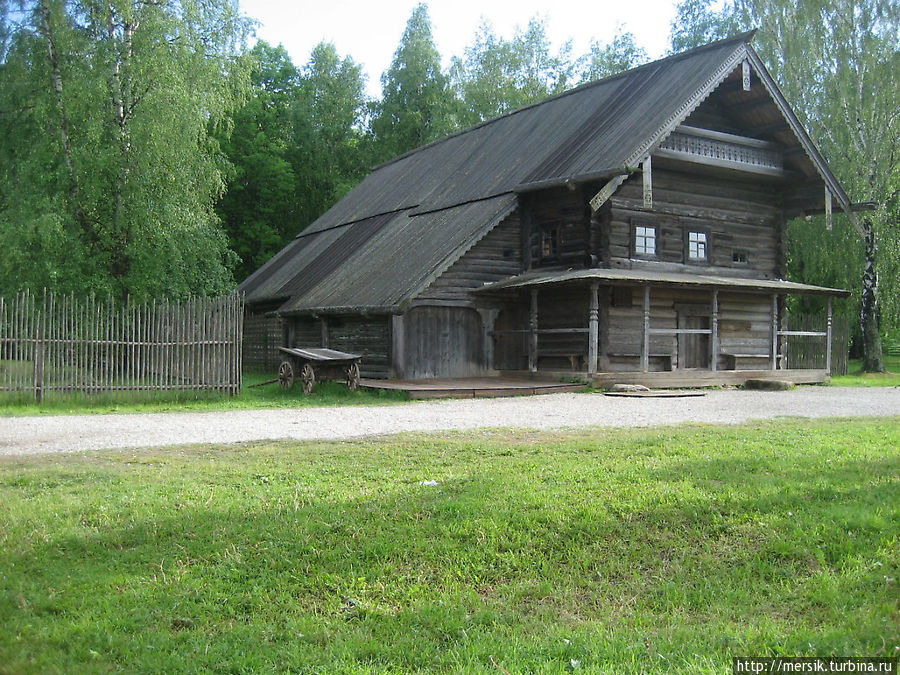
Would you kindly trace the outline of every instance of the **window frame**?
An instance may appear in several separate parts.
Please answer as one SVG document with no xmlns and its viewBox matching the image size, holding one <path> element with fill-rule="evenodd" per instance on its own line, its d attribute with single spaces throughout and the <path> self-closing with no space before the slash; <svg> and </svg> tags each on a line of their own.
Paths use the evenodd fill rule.
<svg viewBox="0 0 900 675">
<path fill-rule="evenodd" d="M 562 228 L 559 224 L 541 226 L 538 252 L 540 263 L 559 261 L 560 257 Z M 550 253 L 545 253 L 545 249 L 549 242 L 551 249 Z"/>
<path fill-rule="evenodd" d="M 711 236 L 709 228 L 699 227 L 686 227 L 684 235 L 684 259 L 686 263 L 691 264 L 707 265 L 711 263 Z M 691 257 L 691 235 L 703 235 L 704 239 L 703 244 L 705 253 L 704 257 Z"/>
<path fill-rule="evenodd" d="M 654 260 L 659 259 L 660 241 L 660 228 L 659 224 L 643 219 L 637 219 L 632 222 L 630 242 L 631 258 Z M 639 228 L 653 231 L 653 239 L 654 247 L 652 253 L 643 252 L 639 252 L 637 242 Z M 646 240 L 646 235 L 642 235 Z"/>
</svg>

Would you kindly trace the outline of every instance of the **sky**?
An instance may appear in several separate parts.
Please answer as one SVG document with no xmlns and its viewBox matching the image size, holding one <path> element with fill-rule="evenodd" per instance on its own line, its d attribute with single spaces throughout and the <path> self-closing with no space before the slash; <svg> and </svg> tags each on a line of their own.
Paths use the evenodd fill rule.
<svg viewBox="0 0 900 675">
<path fill-rule="evenodd" d="M 466 46 L 471 43 L 479 26 L 486 20 L 493 26 L 494 32 L 506 38 L 512 37 L 517 27 L 525 28 L 530 18 L 537 16 L 543 19 L 555 51 L 568 39 L 573 40 L 573 55 L 588 53 L 592 39 L 604 43 L 611 40 L 618 26 L 632 32 L 651 58 L 662 57 L 667 49 L 670 24 L 675 15 L 676 0 L 634 0 L 624 3 L 614 3 L 603 0 L 432 0 L 428 3 L 435 43 L 447 67 L 452 56 L 462 56 Z M 380 95 L 380 76 L 389 66 L 417 0 L 240 0 L 242 12 L 259 22 L 256 31 L 259 38 L 285 47 L 296 66 L 307 63 L 312 48 L 321 41 L 333 42 L 341 56 L 349 55 L 364 67 L 369 95 L 375 97 Z"/>
</svg>

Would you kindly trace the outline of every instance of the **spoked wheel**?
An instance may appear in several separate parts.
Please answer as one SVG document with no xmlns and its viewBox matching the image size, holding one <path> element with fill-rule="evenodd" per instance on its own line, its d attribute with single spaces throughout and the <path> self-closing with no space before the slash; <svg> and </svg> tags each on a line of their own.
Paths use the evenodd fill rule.
<svg viewBox="0 0 900 675">
<path fill-rule="evenodd" d="M 291 362 L 287 360 L 280 362 L 278 370 L 278 380 L 283 389 L 289 390 L 293 387 L 295 380 L 295 375 L 293 366 Z"/>
<path fill-rule="evenodd" d="M 309 363 L 305 363 L 302 367 L 300 373 L 300 379 L 302 383 L 304 394 L 311 394 L 315 385 L 315 375 L 313 367 Z"/>
<path fill-rule="evenodd" d="M 346 382 L 347 386 L 350 391 L 356 391 L 359 389 L 360 381 L 360 373 L 358 363 L 351 363 L 346 370 Z"/>
</svg>

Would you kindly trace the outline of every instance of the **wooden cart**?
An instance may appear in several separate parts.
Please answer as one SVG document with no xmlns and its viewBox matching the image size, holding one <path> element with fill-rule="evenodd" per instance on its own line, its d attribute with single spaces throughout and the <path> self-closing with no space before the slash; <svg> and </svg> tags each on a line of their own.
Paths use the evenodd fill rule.
<svg viewBox="0 0 900 675">
<path fill-rule="evenodd" d="M 285 356 L 278 369 L 278 380 L 283 388 L 290 390 L 298 378 L 301 383 L 305 394 L 309 394 L 313 391 L 316 381 L 344 380 L 350 390 L 354 391 L 358 390 L 360 379 L 359 363 L 362 356 L 323 348 L 292 348 L 280 347 L 279 349 Z"/>
</svg>

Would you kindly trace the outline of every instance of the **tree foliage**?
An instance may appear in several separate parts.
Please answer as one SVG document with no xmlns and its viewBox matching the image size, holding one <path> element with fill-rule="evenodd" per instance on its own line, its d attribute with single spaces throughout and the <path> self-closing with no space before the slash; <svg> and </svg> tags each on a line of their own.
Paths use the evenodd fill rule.
<svg viewBox="0 0 900 675">
<path fill-rule="evenodd" d="M 390 67 L 382 76 L 382 100 L 375 106 L 371 127 L 380 159 L 389 159 L 443 136 L 453 128 L 454 100 L 447 75 L 442 71 L 440 55 L 434 43 L 427 5 L 419 4 L 412 12 Z"/>
<path fill-rule="evenodd" d="M 365 107 L 364 82 L 360 68 L 349 56 L 341 59 L 332 44 L 322 43 L 314 48 L 307 64 L 301 69 L 296 68 L 283 47 L 274 47 L 260 40 L 250 52 L 253 64 L 250 100 L 235 114 L 233 132 L 222 135 L 223 148 L 232 165 L 226 194 L 220 203 L 219 208 L 231 247 L 241 259 L 234 276 L 242 280 L 265 262 L 288 241 L 345 194 L 365 174 L 367 150 L 362 143 L 362 116 Z"/>
<path fill-rule="evenodd" d="M 580 68 L 582 81 L 591 81 L 608 77 L 638 66 L 647 62 L 649 58 L 644 48 L 638 45 L 633 34 L 618 27 L 611 42 L 603 44 L 598 41 L 592 42 L 589 53 L 581 59 Z"/>
<path fill-rule="evenodd" d="M 516 108 L 539 101 L 549 96 L 563 91 L 571 86 L 576 65 L 571 56 L 571 43 L 566 43 L 555 55 L 551 53 L 551 46 L 544 23 L 537 18 L 532 18 L 525 30 L 518 29 L 510 40 L 496 36 L 490 23 L 482 23 L 472 44 L 466 48 L 464 57 L 452 59 L 451 81 L 460 104 L 458 119 L 459 126 L 468 126 L 497 116 Z"/>
<path fill-rule="evenodd" d="M 230 286 L 232 257 L 213 209 L 224 188 L 221 156 L 210 130 L 224 123 L 244 93 L 246 68 L 241 53 L 247 29 L 234 1 L 200 0 L 36 0 L 19 5 L 22 21 L 11 34 L 0 85 L 3 143 L 0 155 L 0 245 L 7 253 L 0 264 L 0 288 L 7 290 L 42 286 L 65 290 L 164 295 L 222 291 Z"/>
</svg>

